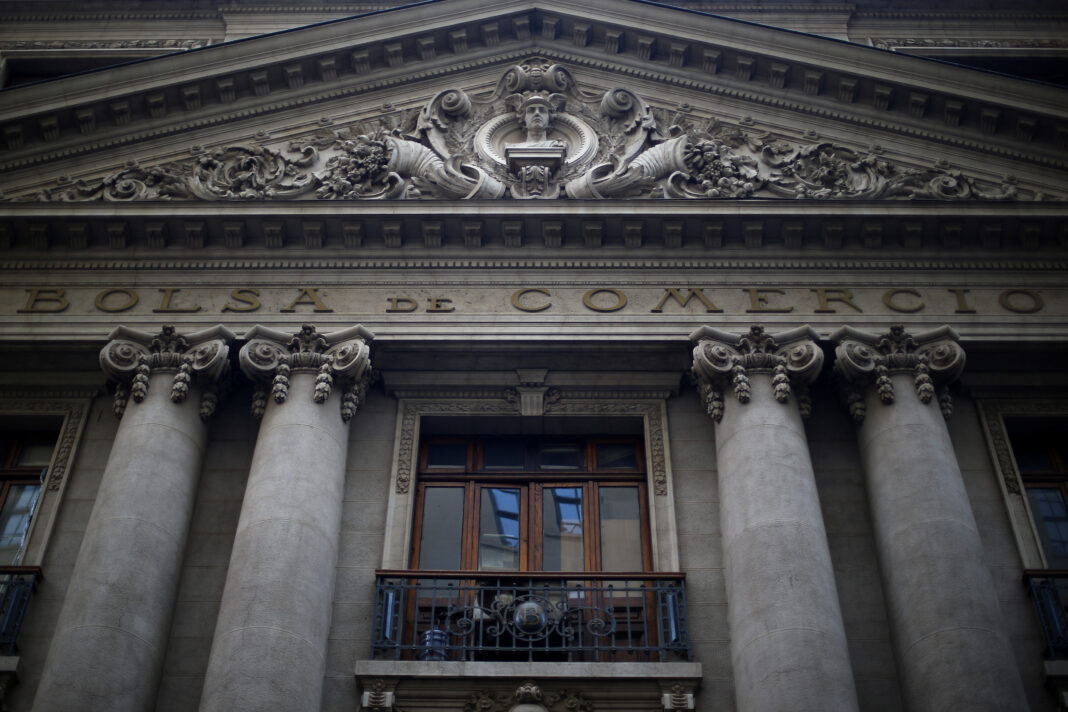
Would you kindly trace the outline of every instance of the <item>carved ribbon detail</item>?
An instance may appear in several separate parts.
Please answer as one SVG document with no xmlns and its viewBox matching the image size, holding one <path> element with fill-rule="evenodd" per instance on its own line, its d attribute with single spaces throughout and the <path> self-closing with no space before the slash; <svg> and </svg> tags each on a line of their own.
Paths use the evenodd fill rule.
<svg viewBox="0 0 1068 712">
<path fill-rule="evenodd" d="M 912 373 L 915 393 L 921 403 L 928 404 L 938 395 L 939 408 L 948 420 L 952 412 L 952 399 L 945 386 L 958 378 L 964 368 L 965 354 L 959 344 L 956 332 L 948 326 L 913 335 L 908 334 L 902 325 L 893 325 L 886 334 L 875 334 L 844 326 L 831 335 L 831 339 L 837 342 L 835 370 L 845 391 L 845 396 L 851 415 L 857 423 L 863 422 L 867 410 L 861 391 L 868 384 L 874 385 L 882 403 L 887 406 L 895 402 L 897 396 L 890 376 L 895 373 Z"/>
<path fill-rule="evenodd" d="M 320 334 L 314 325 L 304 324 L 295 335 L 256 325 L 244 336 L 248 341 L 238 354 L 242 371 L 257 384 L 253 394 L 252 414 L 259 419 L 266 410 L 268 394 L 278 404 L 286 403 L 290 393 L 290 377 L 293 369 L 314 370 L 316 374 L 312 397 L 316 403 L 326 403 L 336 385 L 342 387 L 341 416 L 346 423 L 356 412 L 366 392 L 371 374 L 368 343 L 374 336 L 361 325 L 328 334 Z"/>
<path fill-rule="evenodd" d="M 229 344 L 235 336 L 230 330 L 220 325 L 213 328 L 182 336 L 170 325 L 164 325 L 158 334 L 140 331 L 123 326 L 116 327 L 111 333 L 109 342 L 101 351 L 99 356 L 101 368 L 118 382 L 114 397 L 113 410 L 121 418 L 130 397 L 136 402 L 142 402 L 148 393 L 150 375 L 154 370 L 163 369 L 174 371 L 170 399 L 176 403 L 182 403 L 189 394 L 194 379 L 204 383 L 200 412 L 202 418 L 207 419 L 214 413 L 229 369 Z"/>
<path fill-rule="evenodd" d="M 795 385 L 802 401 L 802 412 L 810 412 L 807 388 L 802 388 L 813 381 L 819 373 L 823 362 L 823 353 L 816 343 L 818 336 L 811 327 L 805 326 L 772 335 L 767 333 L 762 326 L 754 325 L 747 334 L 738 335 L 705 326 L 692 333 L 690 338 L 697 342 L 693 352 L 693 371 L 700 386 L 708 413 L 718 423 L 722 418 L 725 406 L 723 394 L 729 383 L 736 399 L 741 403 L 748 403 L 751 398 L 752 386 L 749 375 L 754 372 L 770 373 L 774 398 L 781 403 L 787 403 Z"/>
</svg>

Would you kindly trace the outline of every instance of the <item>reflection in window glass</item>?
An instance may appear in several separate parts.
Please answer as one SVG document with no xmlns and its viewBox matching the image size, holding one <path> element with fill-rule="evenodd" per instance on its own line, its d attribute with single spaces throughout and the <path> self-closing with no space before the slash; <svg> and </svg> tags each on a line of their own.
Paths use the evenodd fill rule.
<svg viewBox="0 0 1068 712">
<path fill-rule="evenodd" d="M 520 569 L 520 490 L 516 488 L 499 488 L 483 487 L 481 491 L 478 547 L 479 545 L 478 564 L 479 570 L 501 570 L 514 571 Z"/>
<path fill-rule="evenodd" d="M 581 571 L 585 569 L 583 537 L 583 514 L 582 487 L 556 487 L 543 489 L 543 564 L 542 569 L 546 571 Z"/>
<path fill-rule="evenodd" d="M 583 469 L 584 463 L 584 450 L 581 444 L 573 443 L 564 443 L 562 444 L 544 444 L 539 449 L 540 469 L 544 470 L 561 471 L 571 470 L 576 471 Z"/>
<path fill-rule="evenodd" d="M 420 540 L 420 555 L 419 568 L 437 570 L 455 570 L 461 568 L 461 553 L 464 489 L 459 487 L 426 487 L 424 496 L 423 525 Z"/>
<path fill-rule="evenodd" d="M 599 491 L 600 497 L 601 541 L 601 570 L 612 572 L 643 571 L 642 541 L 640 519 L 639 491 L 637 487 L 600 487 Z"/>
<path fill-rule="evenodd" d="M 0 514 L 0 565 L 12 565 L 18 562 L 33 511 L 41 486 L 35 483 L 11 484 Z"/>
<path fill-rule="evenodd" d="M 636 447 L 631 443 L 598 443 L 596 447 L 597 469 L 622 469 L 631 470 L 638 469 Z"/>
<path fill-rule="evenodd" d="M 1059 488 L 1029 487 L 1027 493 L 1049 567 L 1054 568 L 1068 568 L 1068 507 Z"/>
</svg>

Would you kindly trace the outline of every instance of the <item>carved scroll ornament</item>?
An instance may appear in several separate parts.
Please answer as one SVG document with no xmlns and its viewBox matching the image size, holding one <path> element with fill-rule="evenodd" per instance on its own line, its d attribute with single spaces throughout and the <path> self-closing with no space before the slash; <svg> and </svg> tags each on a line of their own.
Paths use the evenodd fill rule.
<svg viewBox="0 0 1068 712">
<path fill-rule="evenodd" d="M 828 141 L 797 142 L 750 127 L 729 127 L 710 117 L 697 117 L 687 105 L 674 112 L 654 108 L 624 86 L 597 93 L 580 87 L 565 67 L 534 57 L 507 70 L 492 91 L 475 97 L 456 87 L 441 91 L 421 108 L 381 117 L 273 147 L 256 141 L 207 151 L 196 146 L 193 158 L 147 167 L 133 165 L 103 178 L 73 181 L 62 177 L 45 190 L 8 199 L 49 201 L 222 200 L 544 199 L 551 198 L 592 199 L 635 197 L 681 199 L 741 199 L 745 198 L 1007 200 L 1043 199 L 1048 196 L 1019 186 L 1011 175 L 996 183 L 979 181 L 940 161 L 926 167 L 902 167 L 882 156 L 876 146 L 863 153 Z"/>
<path fill-rule="evenodd" d="M 786 403 L 795 390 L 803 415 L 810 411 L 807 387 L 818 375 L 823 365 L 823 353 L 817 343 L 818 334 L 808 325 L 771 335 L 758 325 L 754 325 L 747 334 L 741 336 L 706 326 L 691 333 L 691 340 L 697 342 L 693 352 L 693 371 L 702 393 L 708 413 L 717 423 L 722 419 L 725 406 L 723 394 L 728 387 L 732 388 L 734 397 L 742 404 L 750 402 L 752 391 L 750 372 L 772 373 L 771 385 L 776 401 Z"/>
<path fill-rule="evenodd" d="M 964 369 L 965 353 L 958 343 L 959 337 L 951 327 L 946 326 L 913 335 L 908 334 L 902 325 L 893 325 L 886 334 L 875 334 L 844 325 L 830 336 L 837 343 L 835 369 L 844 388 L 848 407 L 855 421 L 862 422 L 866 414 L 866 406 L 861 390 L 870 384 L 876 388 L 881 402 L 885 405 L 893 404 L 897 397 L 890 374 L 908 373 L 913 375 L 914 390 L 921 403 L 928 404 L 937 395 L 940 408 L 944 417 L 948 419 L 952 413 L 952 400 L 947 385 L 957 379 Z"/>
<path fill-rule="evenodd" d="M 181 403 L 187 398 L 194 377 L 204 385 L 201 395 L 200 414 L 205 420 L 215 412 L 229 369 L 229 344 L 236 336 L 222 325 L 183 336 L 170 325 L 164 325 L 158 335 L 118 325 L 111 333 L 109 342 L 100 353 L 100 367 L 119 383 L 115 392 L 113 411 L 121 418 L 130 397 L 136 402 L 143 401 L 148 391 L 151 373 L 156 370 L 174 371 L 170 395 L 172 402 Z"/>
<path fill-rule="evenodd" d="M 371 372 L 368 342 L 374 337 L 371 332 L 359 325 L 327 334 L 320 334 L 314 325 L 304 324 L 296 334 L 290 334 L 259 325 L 253 326 L 245 336 L 247 342 L 239 353 L 240 369 L 257 384 L 253 394 L 252 412 L 255 417 L 261 417 L 266 409 L 268 394 L 278 404 L 284 404 L 289 396 L 292 369 L 315 370 L 316 378 L 311 396 L 316 403 L 325 403 L 336 385 L 342 388 L 341 416 L 346 422 L 355 414 L 365 395 Z"/>
</svg>

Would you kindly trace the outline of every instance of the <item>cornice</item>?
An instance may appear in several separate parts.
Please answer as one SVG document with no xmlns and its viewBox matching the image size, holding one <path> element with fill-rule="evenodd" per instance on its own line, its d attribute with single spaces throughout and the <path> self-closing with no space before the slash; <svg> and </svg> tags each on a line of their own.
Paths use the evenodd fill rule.
<svg viewBox="0 0 1068 712">
<path fill-rule="evenodd" d="M 1068 166 L 1062 157 L 1049 157 L 1048 143 L 1068 144 L 1068 116 L 1048 88 L 1019 83 L 1031 93 L 1010 99 L 1007 84 L 983 99 L 963 82 L 952 92 L 864 75 L 865 67 L 877 66 L 874 55 L 865 54 L 852 75 L 845 70 L 849 53 L 876 51 L 822 39 L 831 55 L 842 54 L 842 62 L 819 65 L 809 45 L 815 38 L 739 22 L 739 37 L 699 39 L 671 38 L 666 25 L 647 30 L 625 24 L 629 14 L 592 19 L 567 2 L 549 2 L 536 10 L 482 17 L 461 13 L 455 24 L 415 33 L 397 32 L 395 54 L 382 55 L 384 41 L 353 38 L 350 45 L 332 34 L 324 39 L 323 49 L 284 56 L 272 65 L 205 74 L 201 68 L 190 78 L 148 82 L 143 91 L 89 103 L 68 91 L 70 106 L 9 115 L 1 128 L 11 156 L 0 168 L 9 170 L 246 118 L 438 77 L 532 53 L 717 96 L 732 97 L 766 106 L 1059 168 Z M 184 63 L 200 59 L 199 67 L 212 66 L 208 54 L 185 53 L 152 61 Z M 901 61 L 925 61 L 888 52 L 882 60 L 890 77 Z M 969 70 L 939 68 L 941 73 L 959 73 L 975 87 L 979 76 Z M 90 140 L 107 123 L 119 123 L 112 137 Z M 276 35 L 246 41 L 264 52 Z M 236 44 L 228 43 L 196 50 L 237 52 Z M 920 64 L 910 64 L 901 77 L 921 77 Z M 790 49 L 779 56 L 771 51 L 777 38 Z M 227 101 L 246 104 L 238 111 L 225 111 Z M 22 94 L 16 89 L 7 94 L 15 107 Z M 760 28 L 762 43 L 746 46 L 756 36 L 753 28 Z M 65 143 L 54 151 L 43 150 L 50 143 Z M 367 73 L 379 73 L 379 79 L 362 79 Z M 166 124 L 185 115 L 193 120 Z M 293 32 L 315 33 L 316 26 Z M 710 17 L 708 22 L 737 22 Z M 138 124 L 153 127 L 131 131 Z M 1004 85 L 1003 77 L 989 80 Z"/>
</svg>

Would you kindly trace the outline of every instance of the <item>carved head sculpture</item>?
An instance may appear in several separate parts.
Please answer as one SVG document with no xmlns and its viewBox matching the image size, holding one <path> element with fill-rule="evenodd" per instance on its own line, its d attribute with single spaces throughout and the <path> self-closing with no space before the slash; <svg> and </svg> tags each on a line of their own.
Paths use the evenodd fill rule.
<svg viewBox="0 0 1068 712">
<path fill-rule="evenodd" d="M 515 111 L 517 124 L 527 132 L 527 141 L 543 140 L 557 113 L 562 110 L 567 99 L 561 94 L 529 93 L 525 95 L 514 94 L 506 98 L 507 105 Z"/>
</svg>

